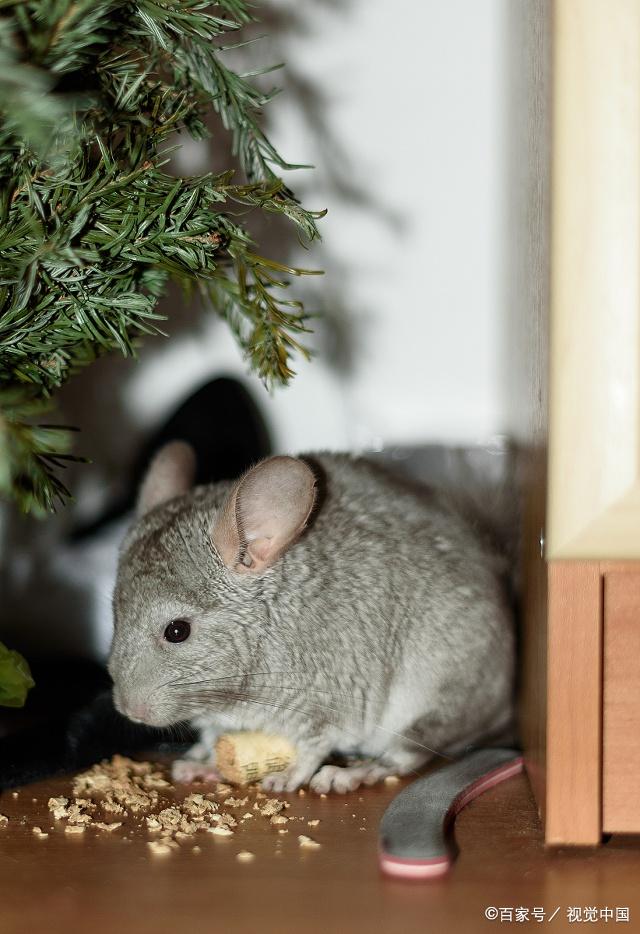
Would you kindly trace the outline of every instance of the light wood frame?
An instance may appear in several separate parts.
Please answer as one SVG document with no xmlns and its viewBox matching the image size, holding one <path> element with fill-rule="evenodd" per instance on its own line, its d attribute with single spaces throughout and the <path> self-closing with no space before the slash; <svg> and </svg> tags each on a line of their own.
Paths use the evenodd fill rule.
<svg viewBox="0 0 640 934">
<path fill-rule="evenodd" d="M 604 831 L 625 829 L 603 789 L 611 786 L 612 752 L 603 767 L 603 747 L 614 749 L 615 735 L 602 726 L 619 700 L 602 682 L 610 673 L 603 645 L 606 625 L 603 596 L 608 573 L 640 574 L 640 0 L 554 0 L 552 11 L 552 79 L 549 405 L 547 510 L 537 508 L 545 478 L 538 460 L 526 495 L 535 507 L 525 543 L 527 558 L 523 636 L 523 736 L 528 772 L 544 821 L 547 844 L 598 844 Z M 535 539 L 543 521 L 547 570 L 535 552 Z M 538 364 L 538 395 L 544 398 L 544 346 Z M 543 428 L 545 412 L 534 412 Z"/>
<path fill-rule="evenodd" d="M 549 428 L 549 485 L 547 555 L 550 559 L 640 558 L 640 272 L 640 2 L 632 0 L 555 0 L 553 11 L 553 98 L 552 159 L 550 391 Z"/>
</svg>

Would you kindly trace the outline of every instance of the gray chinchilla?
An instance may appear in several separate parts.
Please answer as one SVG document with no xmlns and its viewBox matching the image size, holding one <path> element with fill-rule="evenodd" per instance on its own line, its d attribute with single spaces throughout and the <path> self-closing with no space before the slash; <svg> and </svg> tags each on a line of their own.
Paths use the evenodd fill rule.
<svg viewBox="0 0 640 934">
<path fill-rule="evenodd" d="M 437 754 L 457 755 L 469 744 L 490 740 L 509 727 L 513 713 L 514 631 L 500 563 L 465 514 L 433 490 L 410 485 L 368 461 L 346 455 L 278 456 L 261 462 L 238 481 L 191 488 L 195 464 L 190 447 L 174 441 L 162 449 L 151 464 L 140 493 L 137 518 L 122 545 L 114 597 L 115 631 L 109 666 L 117 708 L 132 719 L 159 726 L 189 721 L 200 731 L 201 741 L 173 767 L 176 780 L 214 775 L 213 745 L 218 734 L 230 729 L 254 729 L 285 736 L 297 747 L 296 763 L 286 771 L 268 776 L 262 786 L 273 791 L 292 790 L 307 782 L 318 792 L 350 790 L 392 774 L 407 774 Z M 332 751 L 360 754 L 368 761 L 342 768 L 322 764 Z"/>
</svg>

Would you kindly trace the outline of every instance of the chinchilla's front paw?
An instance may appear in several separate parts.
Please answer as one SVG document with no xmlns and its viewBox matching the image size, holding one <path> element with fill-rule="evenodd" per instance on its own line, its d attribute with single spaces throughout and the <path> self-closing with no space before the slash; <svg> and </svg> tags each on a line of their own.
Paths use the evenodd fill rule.
<svg viewBox="0 0 640 934">
<path fill-rule="evenodd" d="M 220 781 L 221 778 L 216 768 L 214 763 L 202 762 L 190 759 L 178 759 L 173 762 L 171 766 L 171 775 L 174 782 L 187 784 L 198 780 L 209 782 Z"/>
<path fill-rule="evenodd" d="M 295 764 L 282 771 L 271 773 L 263 777 L 261 784 L 263 790 L 277 793 L 294 791 L 304 784 L 308 782 L 311 774 L 313 774 L 314 769 Z"/>
</svg>

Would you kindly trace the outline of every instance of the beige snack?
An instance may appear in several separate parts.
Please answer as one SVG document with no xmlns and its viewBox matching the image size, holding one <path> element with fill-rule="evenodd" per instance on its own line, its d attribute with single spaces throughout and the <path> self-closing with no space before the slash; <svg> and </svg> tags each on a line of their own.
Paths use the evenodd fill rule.
<svg viewBox="0 0 640 934">
<path fill-rule="evenodd" d="M 282 771 L 295 761 L 296 755 L 295 750 L 289 741 L 282 737 L 264 734 L 260 732 L 243 731 L 224 734 L 219 737 L 215 747 L 217 768 L 224 779 L 235 784 L 243 785 L 260 779 L 269 773 Z"/>
</svg>

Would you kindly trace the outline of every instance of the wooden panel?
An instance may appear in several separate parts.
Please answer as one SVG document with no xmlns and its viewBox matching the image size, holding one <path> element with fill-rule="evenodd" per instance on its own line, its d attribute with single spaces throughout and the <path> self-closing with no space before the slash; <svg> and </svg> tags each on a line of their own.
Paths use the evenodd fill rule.
<svg viewBox="0 0 640 934">
<path fill-rule="evenodd" d="M 548 844 L 598 844 L 601 838 L 601 721 L 602 699 L 602 606 L 600 569 L 597 562 L 554 561 L 549 564 L 548 593 L 548 611 L 547 770 L 545 839 Z"/>
<path fill-rule="evenodd" d="M 640 340 L 640 4 L 636 0 L 555 0 L 554 9 L 552 176 L 551 296 L 548 553 L 550 559 L 640 558 L 640 358 L 637 351 Z"/>
<path fill-rule="evenodd" d="M 634 570 L 610 572 L 605 577 L 604 622 L 604 703 L 603 726 L 603 825 L 606 832 L 640 832 L 640 570 L 636 564 Z"/>
</svg>

